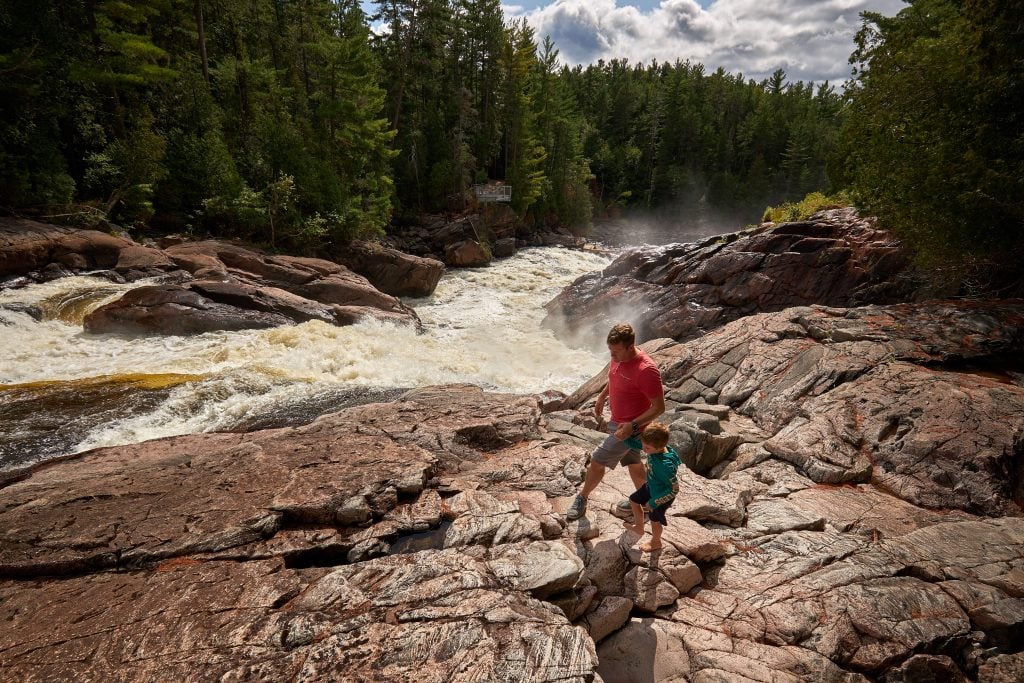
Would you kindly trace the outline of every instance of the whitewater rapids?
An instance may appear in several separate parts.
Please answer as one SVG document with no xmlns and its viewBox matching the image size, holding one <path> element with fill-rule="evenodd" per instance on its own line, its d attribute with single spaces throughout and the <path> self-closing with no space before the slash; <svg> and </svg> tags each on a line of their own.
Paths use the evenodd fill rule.
<svg viewBox="0 0 1024 683">
<path fill-rule="evenodd" d="M 604 366 L 605 354 L 567 347 L 541 325 L 544 304 L 580 275 L 605 267 L 609 258 L 594 253 L 557 248 L 528 249 L 485 268 L 448 271 L 430 298 L 404 300 L 419 314 L 426 331 L 368 321 L 344 328 L 316 321 L 275 329 L 209 333 L 192 336 L 150 336 L 90 335 L 82 332 L 82 319 L 90 311 L 144 282 L 120 286 L 97 277 L 79 276 L 0 293 L 0 468 L 26 464 L 64 453 L 203 431 L 235 430 L 308 421 L 319 414 L 354 403 L 388 399 L 409 388 L 445 383 L 472 383 L 494 391 L 530 393 L 551 389 L 571 392 Z M 32 307 L 43 320 L 37 320 L 25 310 Z"/>
</svg>

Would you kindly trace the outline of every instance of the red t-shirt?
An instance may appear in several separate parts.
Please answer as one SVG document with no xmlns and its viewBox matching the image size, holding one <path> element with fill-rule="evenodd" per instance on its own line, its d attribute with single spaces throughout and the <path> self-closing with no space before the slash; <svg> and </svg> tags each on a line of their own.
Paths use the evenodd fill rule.
<svg viewBox="0 0 1024 683">
<path fill-rule="evenodd" d="M 638 348 L 636 356 L 631 361 L 621 362 L 611 361 L 608 374 L 609 384 L 609 399 L 612 420 L 619 424 L 632 421 L 651 407 L 653 400 L 663 394 L 663 390 L 660 372 L 655 362 L 642 350 Z"/>
</svg>

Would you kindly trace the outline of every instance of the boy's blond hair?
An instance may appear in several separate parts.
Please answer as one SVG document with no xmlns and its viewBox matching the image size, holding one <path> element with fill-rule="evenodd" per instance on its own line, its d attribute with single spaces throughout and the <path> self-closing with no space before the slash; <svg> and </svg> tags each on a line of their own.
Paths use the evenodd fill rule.
<svg viewBox="0 0 1024 683">
<path fill-rule="evenodd" d="M 641 435 L 642 442 L 656 448 L 663 449 L 667 446 L 670 438 L 670 432 L 668 427 L 664 424 L 657 422 L 652 422 L 645 427 Z"/>
</svg>

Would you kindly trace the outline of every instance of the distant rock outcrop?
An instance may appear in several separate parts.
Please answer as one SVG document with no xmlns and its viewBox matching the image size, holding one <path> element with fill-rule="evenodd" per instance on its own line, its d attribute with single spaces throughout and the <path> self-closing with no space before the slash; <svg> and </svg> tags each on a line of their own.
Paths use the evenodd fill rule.
<svg viewBox="0 0 1024 683">
<path fill-rule="evenodd" d="M 162 284 L 142 286 L 85 317 L 85 330 L 94 333 L 128 333 L 191 334 L 211 331 L 261 328 L 319 320 L 338 325 L 350 325 L 364 318 L 420 326 L 417 314 L 393 295 L 382 292 L 362 276 L 337 263 L 321 259 L 265 254 L 250 248 L 219 241 L 186 242 L 172 239 L 166 249 L 148 247 L 97 231 L 77 230 L 21 220 L 0 220 L 0 277 L 6 276 L 9 286 L 95 270 L 119 282 L 163 275 Z M 365 259 L 361 262 L 389 288 L 400 290 L 397 279 L 408 278 L 406 290 L 421 296 L 432 291 L 444 269 L 442 264 L 385 249 L 382 260 Z"/>
<path fill-rule="evenodd" d="M 94 230 L 82 230 L 46 224 L 24 219 L 1 218 L 0 223 L 0 280 L 12 281 L 38 270 L 37 280 L 53 279 L 48 273 L 59 276 L 82 270 L 117 269 L 124 251 L 126 260 L 119 266 L 125 270 L 137 270 L 143 254 L 149 251 L 130 240 Z M 166 272 L 166 265 L 174 266 L 163 261 L 164 267 L 158 272 Z"/>
<path fill-rule="evenodd" d="M 470 681 L 797 680 L 811 681 L 1016 680 L 1024 622 L 1024 367 L 1024 300 L 968 304 L 953 302 L 852 308 L 802 307 L 745 318 L 687 343 L 659 339 L 646 345 L 665 377 L 673 442 L 701 474 L 684 469 L 659 552 L 642 554 L 611 509 L 633 486 L 622 468 L 611 470 L 591 497 L 586 516 L 566 525 L 563 514 L 581 481 L 589 452 L 603 437 L 590 413 L 601 374 L 570 397 L 499 395 L 462 385 L 417 389 L 392 402 L 352 407 L 302 426 L 241 434 L 199 434 L 93 451 L 37 467 L 0 485 L 0 640 L 5 676 L 24 681 L 104 679 L 258 679 Z"/>
<path fill-rule="evenodd" d="M 130 291 L 120 299 L 102 306 L 85 317 L 85 330 L 94 333 L 142 333 L 189 334 L 217 330 L 264 328 L 315 320 L 342 325 L 351 324 L 365 317 L 419 326 L 418 315 L 395 297 L 380 292 L 363 277 L 334 262 L 319 259 L 267 255 L 235 245 L 214 241 L 203 241 L 171 246 L 163 252 L 178 267 L 204 279 L 175 285 L 146 286 Z"/>
<path fill-rule="evenodd" d="M 479 207 L 479 211 L 450 219 L 442 216 L 426 217 L 421 224 L 399 228 L 385 239 L 391 245 L 403 251 L 442 261 L 450 267 L 485 267 L 494 258 L 504 258 L 514 255 L 518 248 L 530 246 L 551 246 L 584 247 L 586 240 L 563 227 L 539 228 L 524 226 L 511 208 L 503 204 L 487 204 Z"/>
<path fill-rule="evenodd" d="M 874 303 L 886 304 L 910 300 L 916 284 L 908 275 L 906 253 L 890 235 L 876 228 L 874 219 L 861 219 L 853 209 L 837 209 L 818 213 L 806 221 L 763 225 L 746 231 L 713 237 L 694 243 L 632 249 L 623 254 L 601 272 L 584 275 L 548 304 L 545 326 L 585 343 L 600 343 L 607 328 L 616 322 L 630 321 L 642 339 L 666 337 L 681 341 L 692 339 L 733 320 L 756 313 L 776 311 L 799 305 L 819 304 L 842 307 Z"/>
</svg>

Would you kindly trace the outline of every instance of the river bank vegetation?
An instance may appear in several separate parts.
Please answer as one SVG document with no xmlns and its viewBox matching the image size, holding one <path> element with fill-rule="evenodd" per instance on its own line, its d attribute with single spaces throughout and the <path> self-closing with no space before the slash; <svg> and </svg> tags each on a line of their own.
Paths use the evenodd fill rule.
<svg viewBox="0 0 1024 683">
<path fill-rule="evenodd" d="M 497 0 L 387 0 L 369 17 L 354 0 L 198 0 L 9 4 L 0 14 L 0 202 L 7 213 L 237 236 L 289 248 L 370 235 L 428 212 L 465 211 L 474 184 L 497 179 L 513 186 L 512 206 L 524 223 L 585 228 L 594 217 L 634 211 L 714 209 L 750 222 L 769 204 L 797 201 L 812 191 L 842 190 L 924 254 L 942 258 L 1013 253 L 1022 243 L 1024 160 L 1021 9 L 991 0 L 915 0 L 895 18 L 867 14 L 853 55 L 854 77 L 842 92 L 831 84 L 790 83 L 781 69 L 761 82 L 689 62 L 634 64 L 621 60 L 568 68 L 559 61 L 556 46 L 521 21 L 507 21 Z"/>
</svg>

